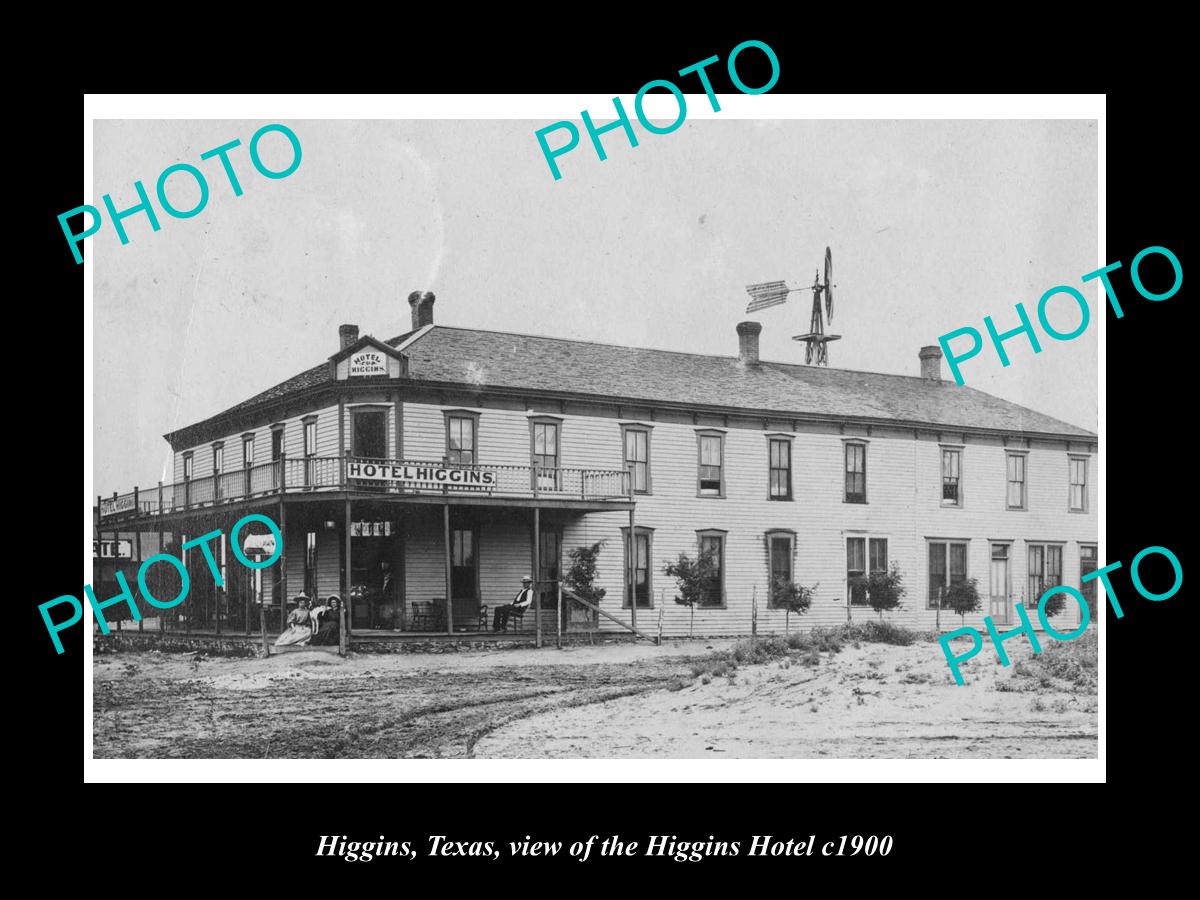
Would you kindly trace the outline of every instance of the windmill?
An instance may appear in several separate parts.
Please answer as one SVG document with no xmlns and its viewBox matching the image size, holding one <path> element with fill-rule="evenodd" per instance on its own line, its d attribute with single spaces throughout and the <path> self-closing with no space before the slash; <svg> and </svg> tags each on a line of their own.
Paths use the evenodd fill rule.
<svg viewBox="0 0 1200 900">
<path fill-rule="evenodd" d="M 824 282 L 819 271 L 815 272 L 813 286 L 790 289 L 785 282 L 781 281 L 747 285 L 746 290 L 752 298 L 746 309 L 746 313 L 785 303 L 790 292 L 812 290 L 813 302 L 810 329 L 807 333 L 794 336 L 793 340 L 806 342 L 805 364 L 812 364 L 815 355 L 817 365 L 828 365 L 827 342 L 840 339 L 841 335 L 825 334 L 821 305 L 822 293 L 825 301 L 825 315 L 832 324 L 833 302 L 832 262 L 831 251 L 827 246 L 824 261 Z"/>
</svg>

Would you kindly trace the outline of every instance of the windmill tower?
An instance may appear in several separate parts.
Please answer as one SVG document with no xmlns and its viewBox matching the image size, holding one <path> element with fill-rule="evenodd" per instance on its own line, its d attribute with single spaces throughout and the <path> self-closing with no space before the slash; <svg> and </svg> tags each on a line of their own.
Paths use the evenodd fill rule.
<svg viewBox="0 0 1200 900">
<path fill-rule="evenodd" d="M 841 335 L 825 333 L 821 302 L 824 295 L 825 315 L 832 324 L 833 302 L 832 262 L 831 251 L 827 246 L 824 261 L 824 282 L 819 270 L 815 273 L 812 287 L 790 288 L 782 281 L 747 285 L 746 289 L 752 299 L 747 307 L 747 313 L 784 303 L 791 292 L 812 290 L 813 302 L 809 332 L 793 336 L 793 340 L 806 342 L 805 364 L 813 364 L 814 356 L 817 365 L 828 365 L 828 342 L 840 339 Z"/>
</svg>

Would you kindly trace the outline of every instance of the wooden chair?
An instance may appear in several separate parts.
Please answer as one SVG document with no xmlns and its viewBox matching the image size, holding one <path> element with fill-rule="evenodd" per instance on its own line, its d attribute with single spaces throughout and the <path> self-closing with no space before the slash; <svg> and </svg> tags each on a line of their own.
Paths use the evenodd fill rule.
<svg viewBox="0 0 1200 900">
<path fill-rule="evenodd" d="M 411 631 L 435 631 L 444 625 L 444 613 L 443 608 L 444 600 L 436 600 L 430 601 L 414 601 L 411 622 Z"/>
<path fill-rule="evenodd" d="M 513 631 L 519 631 L 523 621 L 523 616 L 529 607 L 510 611 L 506 620 L 504 628 L 505 633 L 509 631 L 511 625 Z"/>
<path fill-rule="evenodd" d="M 489 608 L 488 604 L 481 604 L 475 626 L 475 632 L 487 631 L 490 626 L 488 618 L 488 614 Z"/>
</svg>

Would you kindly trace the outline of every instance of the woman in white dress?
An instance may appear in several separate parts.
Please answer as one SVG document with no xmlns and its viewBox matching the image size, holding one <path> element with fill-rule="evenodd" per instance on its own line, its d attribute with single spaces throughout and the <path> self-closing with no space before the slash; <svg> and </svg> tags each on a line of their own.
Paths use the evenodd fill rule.
<svg viewBox="0 0 1200 900">
<path fill-rule="evenodd" d="M 313 635 L 311 613 L 309 607 L 309 599 L 306 595 L 302 594 L 297 597 L 297 608 L 290 613 L 287 619 L 288 628 L 281 634 L 275 642 L 275 646 L 295 645 L 300 646 L 306 645 Z"/>
</svg>

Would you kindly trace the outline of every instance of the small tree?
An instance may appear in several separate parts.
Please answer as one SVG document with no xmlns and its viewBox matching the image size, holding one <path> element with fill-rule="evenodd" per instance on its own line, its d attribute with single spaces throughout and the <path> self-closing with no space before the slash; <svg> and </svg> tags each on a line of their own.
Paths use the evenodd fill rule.
<svg viewBox="0 0 1200 900">
<path fill-rule="evenodd" d="M 572 593 L 581 599 L 598 606 L 606 593 L 606 588 L 595 586 L 598 555 L 606 542 L 602 540 L 591 545 L 574 548 L 568 552 L 570 564 L 563 574 L 563 583 Z M 594 610 L 588 609 L 589 620 L 592 616 Z"/>
<path fill-rule="evenodd" d="M 717 571 L 716 565 L 712 551 L 701 552 L 696 558 L 692 558 L 682 551 L 675 562 L 667 564 L 664 568 L 665 574 L 676 579 L 680 594 L 674 597 L 675 602 L 690 607 L 689 638 L 693 636 L 695 606 L 703 600 Z"/>
<path fill-rule="evenodd" d="M 977 579 L 973 577 L 953 584 L 947 590 L 944 597 L 944 605 L 960 615 L 960 622 L 965 626 L 965 614 L 980 611 L 981 605 Z"/>
<path fill-rule="evenodd" d="M 869 604 L 879 615 L 881 622 L 883 612 L 901 608 L 901 599 L 906 593 L 898 563 L 893 562 L 891 568 L 885 572 L 872 572 L 867 579 L 867 599 Z"/>
<path fill-rule="evenodd" d="M 793 611 L 798 614 L 804 614 L 809 610 L 816 591 L 819 587 L 819 583 L 811 587 L 796 584 L 789 579 L 777 577 L 773 583 L 772 602 L 776 608 L 781 607 L 785 609 L 785 636 L 789 634 L 790 615 Z"/>
</svg>

